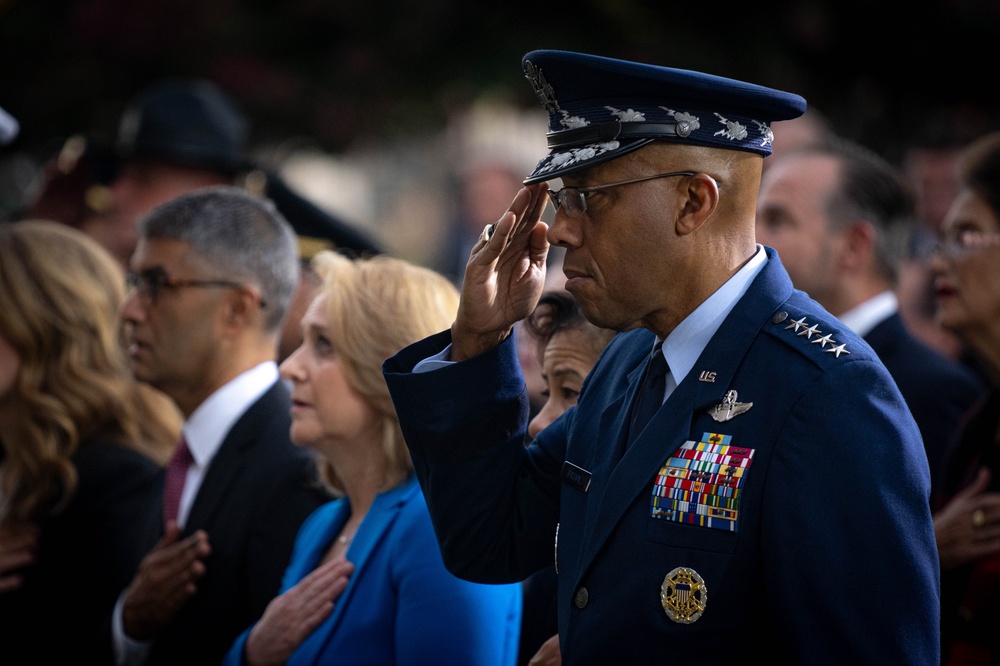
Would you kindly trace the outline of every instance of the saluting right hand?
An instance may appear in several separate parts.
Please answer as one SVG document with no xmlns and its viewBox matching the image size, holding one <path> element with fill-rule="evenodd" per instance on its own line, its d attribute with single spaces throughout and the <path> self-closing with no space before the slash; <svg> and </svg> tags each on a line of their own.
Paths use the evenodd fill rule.
<svg viewBox="0 0 1000 666">
<path fill-rule="evenodd" d="M 457 317 L 452 327 L 452 343 L 451 360 L 458 361 L 473 357 L 497 346 L 509 335 L 515 323 L 529 315 L 535 306 L 544 287 L 546 259 L 549 245 L 545 237 L 547 226 L 540 218 L 547 201 L 547 184 L 523 187 L 517 194 L 507 212 L 498 220 L 491 238 L 481 237 L 472 250 L 463 280 L 461 299 Z"/>
</svg>

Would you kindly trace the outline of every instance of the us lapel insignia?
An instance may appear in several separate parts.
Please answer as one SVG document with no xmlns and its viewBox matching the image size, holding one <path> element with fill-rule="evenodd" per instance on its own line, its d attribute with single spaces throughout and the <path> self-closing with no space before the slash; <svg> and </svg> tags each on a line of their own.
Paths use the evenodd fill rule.
<svg viewBox="0 0 1000 666">
<path fill-rule="evenodd" d="M 687 567 L 678 567 L 666 575 L 661 586 L 661 604 L 666 614 L 672 621 L 682 624 L 690 624 L 698 620 L 703 614 L 707 601 L 707 588 L 705 582 L 697 572 Z"/>
<path fill-rule="evenodd" d="M 753 402 L 743 403 L 737 401 L 738 393 L 734 390 L 729 390 L 725 395 L 722 401 L 708 409 L 709 414 L 716 422 L 725 422 L 749 410 L 753 406 Z"/>
</svg>

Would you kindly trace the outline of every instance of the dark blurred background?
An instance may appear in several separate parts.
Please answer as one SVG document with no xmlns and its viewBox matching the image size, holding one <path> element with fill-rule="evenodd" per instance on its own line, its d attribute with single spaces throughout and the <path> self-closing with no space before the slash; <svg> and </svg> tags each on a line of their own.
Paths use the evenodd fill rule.
<svg viewBox="0 0 1000 666">
<path fill-rule="evenodd" d="M 831 121 L 834 129 L 894 159 L 908 143 L 961 140 L 995 127 L 998 107 L 994 69 L 1000 34 L 1000 1 L 942 0 L 906 4 L 824 0 L 761 3 L 685 2 L 662 0 L 562 1 L 374 0 L 339 2 L 325 0 L 0 0 L 0 105 L 21 122 L 20 137 L 0 151 L 0 158 L 39 162 L 57 151 L 68 136 L 80 133 L 111 140 L 126 100 L 141 88 L 169 76 L 202 76 L 214 80 L 234 96 L 250 119 L 252 144 L 267 145 L 296 138 L 332 155 L 434 134 L 476 99 L 488 94 L 541 116 L 541 110 L 520 71 L 520 56 L 535 48 L 568 49 L 710 72 L 798 92 Z"/>
<path fill-rule="evenodd" d="M 0 0 L 0 104 L 22 122 L 21 148 L 42 151 L 62 137 L 78 131 L 112 131 L 126 98 L 143 86 L 164 76 L 203 75 L 231 90 L 251 117 L 256 141 L 304 133 L 336 152 L 362 140 L 441 128 L 450 111 L 485 89 L 503 89 L 520 104 L 536 103 L 520 73 L 519 58 L 533 48 L 562 48 L 702 70 L 796 91 L 834 120 L 840 131 L 886 150 L 935 117 L 945 124 L 958 112 L 965 122 L 980 122 L 974 115 L 996 111 L 995 52 L 1000 31 L 1000 3 L 955 0 L 905 4 L 820 0 L 748 3 L 611 0 L 470 2 L 449 0 L 370 0 L 359 2 L 311 0 Z"/>
</svg>

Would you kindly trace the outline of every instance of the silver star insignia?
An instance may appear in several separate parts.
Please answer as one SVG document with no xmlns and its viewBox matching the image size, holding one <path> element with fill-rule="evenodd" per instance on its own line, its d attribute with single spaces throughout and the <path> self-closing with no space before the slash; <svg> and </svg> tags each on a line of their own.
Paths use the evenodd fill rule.
<svg viewBox="0 0 1000 666">
<path fill-rule="evenodd" d="M 828 348 L 823 351 L 828 352 L 833 352 L 838 359 L 842 352 L 843 354 L 848 354 L 852 353 L 846 349 L 846 344 L 841 344 L 836 346 Z"/>
<path fill-rule="evenodd" d="M 836 341 L 832 340 L 832 334 L 827 334 L 823 336 L 811 341 L 813 344 L 820 343 L 822 348 L 825 348 L 827 344 L 836 344 Z"/>
<path fill-rule="evenodd" d="M 798 336 L 806 336 L 808 340 L 813 336 L 811 335 L 819 333 L 818 329 L 818 325 L 814 324 L 813 325 L 798 332 Z"/>
<path fill-rule="evenodd" d="M 785 331 L 786 330 L 794 328 L 794 332 L 798 332 L 800 328 L 804 327 L 806 319 L 807 318 L 803 317 L 798 320 L 792 320 L 789 325 L 785 327 Z"/>
</svg>

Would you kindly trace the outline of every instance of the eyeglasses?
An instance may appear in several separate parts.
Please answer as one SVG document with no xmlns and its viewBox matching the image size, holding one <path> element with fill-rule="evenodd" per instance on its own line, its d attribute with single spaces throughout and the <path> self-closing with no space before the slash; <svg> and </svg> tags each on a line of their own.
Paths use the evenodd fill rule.
<svg viewBox="0 0 1000 666">
<path fill-rule="evenodd" d="M 638 183 L 661 178 L 677 176 L 693 176 L 697 172 L 687 171 L 678 171 L 656 174 L 636 179 L 621 181 L 586 187 L 567 187 L 557 190 L 549 190 L 548 194 L 557 212 L 561 209 L 566 215 L 573 218 L 581 216 L 587 209 L 587 196 L 594 192 L 609 188 Z"/>
<path fill-rule="evenodd" d="M 152 269 L 138 273 L 129 272 L 126 277 L 126 283 L 130 291 L 134 289 L 151 303 L 156 303 L 158 297 L 163 290 L 191 287 L 202 288 L 243 288 L 244 285 L 236 282 L 223 280 L 207 280 L 171 278 L 163 269 Z M 262 299 L 259 306 L 264 307 L 265 303 Z"/>
<path fill-rule="evenodd" d="M 932 253 L 948 259 L 959 259 L 964 258 L 982 249 L 1000 245 L 1000 232 L 985 232 L 969 229 L 965 229 L 944 236 L 935 243 L 932 249 Z"/>
</svg>

